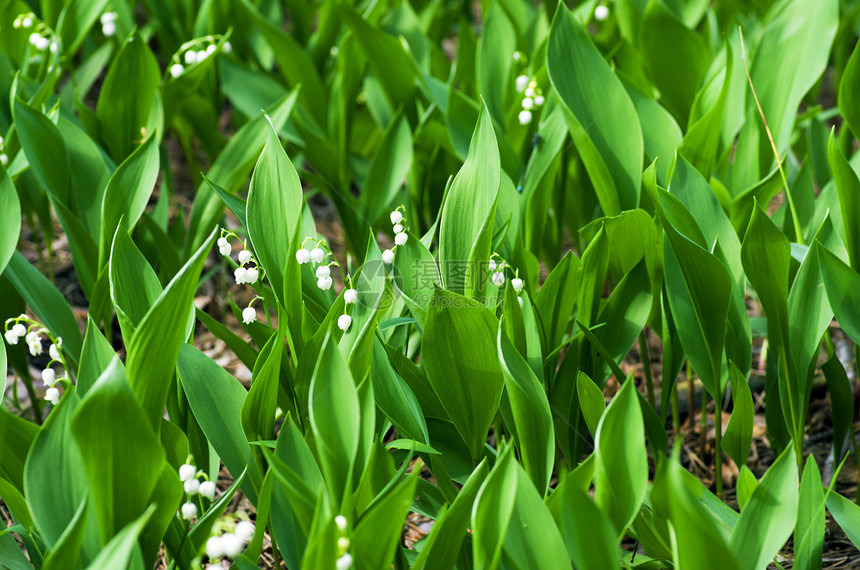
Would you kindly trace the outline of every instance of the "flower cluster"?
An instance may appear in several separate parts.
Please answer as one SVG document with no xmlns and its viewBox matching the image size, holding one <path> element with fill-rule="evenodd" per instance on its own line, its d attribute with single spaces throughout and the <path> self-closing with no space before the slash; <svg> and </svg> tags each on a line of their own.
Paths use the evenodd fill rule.
<svg viewBox="0 0 860 570">
<path fill-rule="evenodd" d="M 210 562 L 224 557 L 234 559 L 240 555 L 253 538 L 255 531 L 254 525 L 249 520 L 241 520 L 237 522 L 232 519 L 219 521 L 216 533 L 207 540 L 205 549 Z M 244 513 L 239 513 L 243 518 L 248 516 Z"/>
<path fill-rule="evenodd" d="M 41 373 L 43 384 L 47 387 L 45 399 L 56 406 L 59 402 L 61 395 L 60 390 L 54 385 L 66 379 L 65 374 L 58 377 L 53 365 L 58 363 L 64 371 L 67 367 L 62 350 L 62 337 L 53 338 L 48 330 L 43 327 L 36 321 L 29 318 L 25 313 L 15 318 L 7 319 L 5 326 L 4 338 L 9 345 L 17 345 L 20 338 L 24 338 L 31 355 L 35 357 L 43 353 L 43 347 L 41 335 L 46 334 L 51 343 L 48 350 L 50 360 Z"/>
<path fill-rule="evenodd" d="M 517 118 L 522 126 L 531 123 L 533 117 L 532 110 L 542 106 L 545 100 L 542 90 L 539 88 L 535 79 L 531 79 L 526 75 L 521 75 L 516 78 L 516 89 L 518 93 L 523 93 L 524 97 L 521 103 L 522 109 Z"/>
<path fill-rule="evenodd" d="M 335 523 L 338 529 L 340 535 L 337 542 L 338 552 L 338 558 L 336 562 L 336 566 L 337 570 L 348 570 L 352 567 L 353 559 L 351 555 L 348 551 L 351 545 L 350 540 L 347 536 L 348 522 L 344 516 L 339 515 L 335 517 Z"/>
<path fill-rule="evenodd" d="M 29 37 L 29 42 L 37 51 L 42 52 L 49 48 L 52 53 L 57 53 L 57 45 L 56 41 L 53 42 L 47 37 L 38 32 L 32 32 Z"/>
<path fill-rule="evenodd" d="M 202 62 L 217 51 L 218 47 L 215 36 L 207 36 L 184 45 L 185 51 L 174 55 L 173 59 L 174 63 L 169 68 L 170 77 L 176 78 L 180 76 L 186 68 Z M 224 53 L 230 53 L 233 49 L 229 41 L 224 41 L 221 48 Z"/>
<path fill-rule="evenodd" d="M 308 241 L 315 241 L 314 237 L 305 237 L 301 247 L 296 253 L 296 261 L 301 265 L 311 262 L 316 265 L 315 274 L 318 288 L 325 291 L 330 289 L 334 283 L 331 274 L 332 264 L 340 270 L 343 280 L 347 287 L 344 291 L 344 313 L 338 318 L 337 325 L 343 331 L 347 331 L 351 325 L 353 319 L 347 312 L 347 306 L 355 303 L 358 297 L 358 292 L 352 285 L 352 277 L 344 272 L 342 267 L 327 245 L 324 240 L 316 240 L 315 247 L 309 250 L 305 247 Z M 326 262 L 330 257 L 330 261 Z"/>
<path fill-rule="evenodd" d="M 179 467 L 179 477 L 188 498 L 186 502 L 181 506 L 180 510 L 182 518 L 186 520 L 191 520 L 197 517 L 198 512 L 197 505 L 193 502 L 193 498 L 197 495 L 211 501 L 214 499 L 216 488 L 214 482 L 207 480 L 204 472 L 199 472 L 193 464 L 186 463 Z M 205 480 L 201 482 L 197 477 L 203 476 Z"/>
<path fill-rule="evenodd" d="M 34 24 L 35 14 L 31 12 L 19 14 L 14 20 L 13 23 L 13 28 L 18 29 L 20 28 L 27 29 L 31 28 Z"/>
<path fill-rule="evenodd" d="M 237 257 L 237 266 L 234 271 L 234 277 L 237 284 L 254 284 L 260 279 L 260 269 L 258 264 L 251 251 L 247 249 L 247 244 L 243 241 L 243 248 L 239 253 Z M 229 258 L 232 251 L 232 246 L 228 238 L 234 238 L 239 239 L 235 233 L 222 229 L 221 234 L 216 243 L 220 254 L 225 257 Z M 242 316 L 244 324 L 249 324 L 257 320 L 256 311 L 252 306 L 253 302 L 262 297 L 256 296 L 242 312 Z M 254 264 L 249 267 L 244 267 L 250 263 Z"/>
<path fill-rule="evenodd" d="M 513 268 L 497 254 L 493 253 L 489 262 L 489 270 L 491 273 L 491 282 L 497 287 L 503 287 L 506 281 L 505 270 L 510 269 L 514 271 L 514 276 L 511 280 L 511 284 L 517 295 L 520 306 L 524 305 L 520 294 L 524 288 L 524 282 L 518 275 L 518 270 L 513 270 Z M 495 258 L 497 258 L 501 261 L 497 262 Z"/>
<path fill-rule="evenodd" d="M 105 37 L 113 37 L 116 33 L 116 20 L 118 16 L 116 12 L 105 12 L 100 17 L 100 22 L 102 26 L 102 32 Z"/>
<path fill-rule="evenodd" d="M 397 246 L 403 246 L 407 242 L 408 236 L 405 225 L 406 219 L 402 211 L 405 208 L 401 205 L 391 212 L 390 216 L 390 220 L 393 226 L 395 247 L 391 249 L 387 249 L 382 252 L 382 259 L 384 263 L 389 264 L 393 263 Z"/>
</svg>

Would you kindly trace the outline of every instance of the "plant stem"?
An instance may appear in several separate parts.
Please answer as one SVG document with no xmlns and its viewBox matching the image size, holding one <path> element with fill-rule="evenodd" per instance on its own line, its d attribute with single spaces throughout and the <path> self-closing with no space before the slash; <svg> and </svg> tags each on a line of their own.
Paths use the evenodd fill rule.
<svg viewBox="0 0 860 570">
<path fill-rule="evenodd" d="M 694 382 L 690 363 L 688 359 L 686 362 L 686 374 L 688 382 L 688 394 L 687 392 L 688 406 L 689 424 L 692 429 L 694 423 L 695 400 L 694 397 Z"/>
<path fill-rule="evenodd" d="M 652 407 L 656 410 L 656 402 L 655 398 L 650 359 L 644 327 L 639 336 L 640 357 L 643 365 L 643 373 L 645 378 L 646 392 L 648 401 Z"/>
<path fill-rule="evenodd" d="M 703 462 L 705 457 L 707 440 L 707 393 L 703 388 L 701 399 L 701 409 L 700 426 L 701 430 L 700 447 L 700 451 Z"/>
<path fill-rule="evenodd" d="M 679 402 L 679 398 L 677 388 L 672 391 L 672 413 L 673 429 L 676 439 L 680 431 L 680 423 Z"/>
</svg>

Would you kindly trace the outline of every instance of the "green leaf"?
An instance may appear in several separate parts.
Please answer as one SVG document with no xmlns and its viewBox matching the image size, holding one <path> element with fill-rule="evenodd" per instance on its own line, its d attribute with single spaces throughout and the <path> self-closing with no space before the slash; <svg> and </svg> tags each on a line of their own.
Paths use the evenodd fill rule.
<svg viewBox="0 0 860 570">
<path fill-rule="evenodd" d="M 514 61 L 510 55 L 517 50 L 517 37 L 513 26 L 501 5 L 492 2 L 485 11 L 481 33 L 477 46 L 476 65 L 478 91 L 481 95 L 493 120 L 499 124 L 505 124 L 509 113 L 507 104 L 510 97 L 511 76 Z"/>
<path fill-rule="evenodd" d="M 302 199 L 301 183 L 294 167 L 284 151 L 275 131 L 272 127 L 268 132 L 266 144 L 257 162 L 251 179 L 247 205 L 247 216 L 248 230 L 255 253 L 269 280 L 277 298 L 283 303 L 285 294 L 284 288 L 285 263 L 296 261 L 290 258 L 290 242 L 294 234 L 301 215 Z"/>
<path fill-rule="evenodd" d="M 633 382 L 627 380 L 607 408 L 600 422 L 595 439 L 595 452 L 597 457 L 594 478 L 596 506 L 609 518 L 619 538 L 635 518 L 644 499 L 648 481 L 648 462 L 644 442 L 645 436 L 641 410 Z"/>
<path fill-rule="evenodd" d="M 144 515 L 147 521 L 152 513 L 144 513 L 164 464 L 164 454 L 157 436 L 140 405 L 135 399 L 116 358 L 84 398 L 71 419 L 71 430 L 80 450 L 92 494 L 92 499 L 98 519 L 102 544 L 107 544 L 128 525 Z M 98 559 L 105 559 L 103 551 Z"/>
<path fill-rule="evenodd" d="M 505 381 L 506 391 L 510 404 L 512 422 L 508 422 L 508 426 L 513 428 L 520 457 L 526 472 L 532 480 L 540 495 L 546 494 L 553 469 L 555 445 L 552 416 L 546 394 L 540 381 L 524 359 L 511 343 L 500 321 L 497 336 L 498 356 Z"/>
<path fill-rule="evenodd" d="M 0 234 L 0 274 L 2 273 L 16 248 L 21 226 L 21 210 L 17 192 L 5 169 L 0 169 L 0 227 L 5 228 Z"/>
<path fill-rule="evenodd" d="M 178 375 L 192 411 L 203 432 L 229 472 L 237 479 L 248 466 L 249 476 L 242 485 L 243 491 L 255 505 L 257 501 L 257 491 L 262 484 L 262 478 L 255 463 L 251 462 L 251 449 L 241 425 L 241 411 L 247 392 L 238 381 L 206 355 L 189 345 L 183 344 L 180 349 L 177 367 Z"/>
<path fill-rule="evenodd" d="M 826 499 L 826 505 L 828 510 L 840 527 L 855 546 L 856 548 L 860 548 L 860 507 L 852 501 L 835 492 L 828 492 Z"/>
<path fill-rule="evenodd" d="M 474 464 L 483 456 L 484 445 L 489 428 L 498 407 L 504 385 L 504 380 L 494 340 L 498 325 L 496 317 L 478 302 L 437 288 L 431 301 L 422 342 L 422 361 L 430 383 L 448 415 L 468 446 Z"/>
<path fill-rule="evenodd" d="M 84 396 L 111 362 L 115 354 L 112 346 L 101 332 L 93 319 L 88 316 L 86 329 L 77 378 L 76 391 L 80 397 Z"/>
<path fill-rule="evenodd" d="M 109 68 L 100 92 L 95 115 L 99 123 L 101 136 L 114 160 L 119 162 L 129 155 L 142 138 L 151 138 L 155 134 L 145 132 L 161 78 L 157 61 L 144 40 L 135 33 L 126 40 Z M 109 236 L 113 235 L 113 228 L 109 228 Z"/>
<path fill-rule="evenodd" d="M 23 494 L 24 490 L 23 482 L 26 459 L 39 429 L 37 425 L 11 413 L 4 408 L 0 408 L 0 437 L 4 443 L 0 450 L 0 477 L 11 483 L 18 493 Z M 27 514 L 29 518 L 29 510 Z"/>
<path fill-rule="evenodd" d="M 82 340 L 78 326 L 70 306 L 52 283 L 43 275 L 19 252 L 15 251 L 3 273 L 9 280 L 37 317 L 54 336 L 63 338 L 63 348 L 75 365 L 78 363 L 81 356 Z"/>
<path fill-rule="evenodd" d="M 408 241 L 402 246 L 398 246 L 394 262 L 395 270 L 391 272 L 396 287 L 403 294 L 407 307 L 415 318 L 419 328 L 424 329 L 427 309 L 434 291 L 434 287 L 442 283 L 436 261 L 425 245 L 413 234 L 407 231 Z"/>
<path fill-rule="evenodd" d="M 569 317 L 577 301 L 581 269 L 581 262 L 572 252 L 568 252 L 550 273 L 538 291 L 534 304 L 539 314 L 548 348 L 554 348 L 560 344 L 569 325 Z"/>
<path fill-rule="evenodd" d="M 820 269 L 829 302 L 842 330 L 856 343 L 860 344 L 860 316 L 857 311 L 860 301 L 860 275 L 854 271 L 833 253 L 818 243 L 815 246 L 817 250 L 820 263 Z"/>
<path fill-rule="evenodd" d="M 134 555 L 141 556 L 138 547 L 138 538 L 156 510 L 155 505 L 151 505 L 142 515 L 125 526 L 104 548 L 96 559 L 85 570 L 115 570 L 119 568 L 127 568 L 130 564 L 134 564 L 133 559 Z"/>
<path fill-rule="evenodd" d="M 241 420 L 243 429 L 249 441 L 267 440 L 274 437 L 274 427 L 278 396 L 279 379 L 284 348 L 284 340 L 280 332 L 276 331 L 272 336 L 267 344 L 261 351 L 255 366 L 250 390 L 242 406 Z"/>
<path fill-rule="evenodd" d="M 215 236 L 214 229 L 209 238 L 171 281 L 141 321 L 128 344 L 128 355 L 126 363 L 130 385 L 153 426 L 157 426 L 163 414 L 173 373 L 181 346 L 190 333 L 194 320 L 193 297 L 198 285 L 199 276 Z"/>
<path fill-rule="evenodd" d="M 375 338 L 372 353 L 371 374 L 376 402 L 380 409 L 392 422 L 399 434 L 424 443 L 430 442 L 425 420 L 422 410 L 413 391 L 405 381 L 397 374 L 386 355 L 384 347 L 379 339 Z"/>
<path fill-rule="evenodd" d="M 88 496 L 84 496 L 68 525 L 48 554 L 42 567 L 43 570 L 64 570 L 70 564 L 78 565 L 80 558 L 80 552 L 84 537 L 84 532 L 87 527 L 87 516 L 89 503 Z"/>
<path fill-rule="evenodd" d="M 845 66 L 838 88 L 838 106 L 840 113 L 845 119 L 854 134 L 860 133 L 860 106 L 854 95 L 860 87 L 860 47 L 855 44 L 852 54 Z M 828 150 L 828 159 L 830 156 L 830 150 Z M 831 162 L 831 169 L 835 171 Z M 860 255 L 859 251 L 856 255 Z"/>
<path fill-rule="evenodd" d="M 487 277 L 486 264 L 489 260 L 491 245 L 490 241 L 501 176 L 498 148 L 492 122 L 487 109 L 483 107 L 474 131 L 466 160 L 454 179 L 443 205 L 440 226 L 439 251 L 442 279 L 447 289 L 455 293 L 480 296 Z"/>
<path fill-rule="evenodd" d="M 428 567 L 432 555 L 432 568 L 440 570 L 452 570 L 455 566 L 456 561 L 466 536 L 466 532 L 476 497 L 487 476 L 489 469 L 486 461 L 482 461 L 469 477 L 448 509 L 439 515 L 435 521 L 426 543 L 413 566 L 413 570 L 423 570 Z"/>
<path fill-rule="evenodd" d="M 606 407 L 606 403 L 601 390 L 588 375 L 581 371 L 577 373 L 576 386 L 579 401 L 583 416 L 590 432 L 594 436 L 596 436 L 598 425 Z"/>
<path fill-rule="evenodd" d="M 576 568 L 586 570 L 600 570 L 617 566 L 619 562 L 616 531 L 612 523 L 607 517 L 592 501 L 584 491 L 572 484 L 565 484 L 562 489 L 561 506 L 561 528 L 567 548 Z"/>
<path fill-rule="evenodd" d="M 371 223 L 378 219 L 395 198 L 400 190 L 404 180 L 409 173 L 413 159 L 413 138 L 409 123 L 403 115 L 398 113 L 387 127 L 381 144 L 374 154 L 366 177 L 362 186 L 359 202 L 359 214 Z"/>
<path fill-rule="evenodd" d="M 842 364 L 836 354 L 820 366 L 825 377 L 830 395 L 833 420 L 833 453 L 837 461 L 841 460 L 843 453 L 843 444 L 853 423 L 854 411 L 854 398 L 852 385 Z"/>
<path fill-rule="evenodd" d="M 841 152 L 831 131 L 828 144 L 827 157 L 837 192 L 845 236 L 845 245 L 848 252 L 849 264 L 855 271 L 860 271 L 860 180 L 854 170 Z M 860 67 L 860 60 L 856 50 L 849 63 L 849 69 Z M 842 82 L 844 86 L 849 73 L 847 68 Z M 853 69 L 852 73 L 858 73 L 857 69 Z M 860 114 L 855 118 L 860 121 Z M 860 80 L 860 73 L 856 79 Z M 840 100 L 842 94 L 840 86 Z"/>
<path fill-rule="evenodd" d="M 547 67 L 551 81 L 563 105 L 565 120 L 594 187 L 604 214 L 611 216 L 638 206 L 643 155 L 643 137 L 636 111 L 621 82 L 592 42 L 588 34 L 564 5 L 558 5 L 547 44 Z"/>
<path fill-rule="evenodd" d="M 372 506 L 363 513 L 351 536 L 351 546 L 356 567 L 369 568 L 383 568 L 391 564 L 395 552 L 399 547 L 400 539 L 403 529 L 403 521 L 408 513 L 415 493 L 419 473 L 415 470 L 411 475 L 407 476 L 381 498 L 377 498 Z"/>
<path fill-rule="evenodd" d="M 784 545 L 793 531 L 797 514 L 798 480 L 798 469 L 792 442 L 782 453 L 763 476 L 737 521 L 729 542 L 729 547 L 737 560 L 743 561 L 743 567 L 753 569 L 766 567 L 770 561 Z"/>
<path fill-rule="evenodd" d="M 729 368 L 732 398 L 734 406 L 731 416 L 726 426 L 722 442 L 723 448 L 726 452 L 738 466 L 746 465 L 751 448 L 754 418 L 754 405 L 751 391 L 746 378 L 731 361 Z"/>
<path fill-rule="evenodd" d="M 822 569 L 822 553 L 826 527 L 825 496 L 820 473 L 812 453 L 807 458 L 800 485 L 797 519 L 795 530 L 794 541 L 795 567 L 802 569 Z"/>
<path fill-rule="evenodd" d="M 150 136 L 144 143 L 135 149 L 133 153 L 120 164 L 109 180 L 103 199 L 101 213 L 101 230 L 99 242 L 99 269 L 107 265 L 110 252 L 110 246 L 121 218 L 124 219 L 129 230 L 133 229 L 148 203 L 157 179 L 160 165 L 158 145 L 155 136 Z"/>
<path fill-rule="evenodd" d="M 124 338 L 129 342 L 137 327 L 163 290 L 157 275 L 130 237 L 123 222 L 120 222 L 113 240 L 108 268 L 111 298 L 115 307 Z"/>
<path fill-rule="evenodd" d="M 355 459 L 358 452 L 360 419 L 359 412 L 359 404 L 355 383 L 344 358 L 334 339 L 330 335 L 323 342 L 315 367 L 311 383 L 309 401 L 310 421 L 319 456 L 332 500 L 336 505 L 340 504 L 347 492 Z"/>
</svg>

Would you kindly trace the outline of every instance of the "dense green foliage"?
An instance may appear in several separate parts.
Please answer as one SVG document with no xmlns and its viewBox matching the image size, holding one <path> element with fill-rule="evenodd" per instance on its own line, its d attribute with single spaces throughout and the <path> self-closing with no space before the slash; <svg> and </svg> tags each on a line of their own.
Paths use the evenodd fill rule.
<svg viewBox="0 0 860 570">
<path fill-rule="evenodd" d="M 14 522 L 0 533 L 0 569 L 153 569 L 162 551 L 172 568 L 190 569 L 221 559 L 239 569 L 256 567 L 264 550 L 291 569 L 765 568 L 792 537 L 793 568 L 821 568 L 827 514 L 860 546 L 860 507 L 822 483 L 820 467 L 804 448 L 814 375 L 822 371 L 831 397 L 835 465 L 854 450 L 852 385 L 830 337 L 834 317 L 851 342 L 860 343 L 860 78 L 860 4 L 850 0 L 627 0 L 571 2 L 396 0 L 371 2 L 275 0 L 0 0 L 0 316 L 6 343 L 0 343 L 0 497 Z M 683 468 L 680 459 L 678 380 L 686 366 L 716 405 L 712 489 Z M 754 350 L 764 369 L 767 436 L 774 460 L 758 479 L 749 467 L 755 408 L 750 382 Z M 194 342 L 204 330 L 222 340 L 252 374 L 243 384 Z M 401 536 L 410 511 L 434 520 L 430 534 L 407 548 Z M 342 237 L 320 232 L 309 202 L 332 204 Z M 647 361 L 641 386 L 619 366 L 637 342 Z M 737 510 L 722 501 L 724 462 L 738 466 Z M 194 307 L 195 296 L 208 286 L 229 318 Z M 660 337 L 660 375 L 651 374 L 647 337 Z M 56 275 L 55 251 L 71 256 L 73 278 Z M 215 489 L 222 464 L 234 484 Z M 254 508 L 234 513 L 240 491 Z"/>
</svg>

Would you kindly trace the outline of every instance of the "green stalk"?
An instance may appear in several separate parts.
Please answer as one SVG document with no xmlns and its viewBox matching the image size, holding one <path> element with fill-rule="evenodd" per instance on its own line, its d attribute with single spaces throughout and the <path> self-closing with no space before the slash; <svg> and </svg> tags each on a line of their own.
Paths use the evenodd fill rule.
<svg viewBox="0 0 860 570">
<path fill-rule="evenodd" d="M 656 405 L 649 352 L 645 335 L 645 328 L 640 332 L 639 339 L 640 356 L 643 366 L 643 373 L 645 378 L 646 392 L 649 404 L 656 410 Z"/>
<path fill-rule="evenodd" d="M 673 429 L 676 439 L 680 431 L 680 424 L 679 403 L 679 399 L 677 387 L 672 390 L 672 415 Z"/>
</svg>

